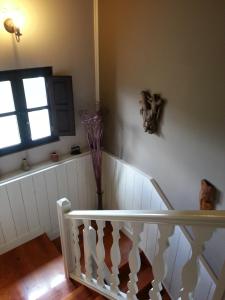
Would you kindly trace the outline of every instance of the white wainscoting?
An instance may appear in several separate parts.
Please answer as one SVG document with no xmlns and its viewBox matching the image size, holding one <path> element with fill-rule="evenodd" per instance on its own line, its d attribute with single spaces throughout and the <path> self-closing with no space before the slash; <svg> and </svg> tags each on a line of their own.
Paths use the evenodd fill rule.
<svg viewBox="0 0 225 300">
<path fill-rule="evenodd" d="M 67 197 L 72 203 L 72 209 L 96 209 L 96 198 L 94 178 L 90 157 L 89 153 L 70 158 L 37 171 L 30 171 L 26 174 L 10 180 L 6 180 L 0 184 L 0 254 L 5 252 L 45 232 L 52 239 L 59 235 L 58 228 L 58 223 L 56 207 L 56 201 L 63 197 Z"/>
<path fill-rule="evenodd" d="M 103 161 L 103 188 L 104 192 L 103 201 L 105 209 L 120 209 L 167 210 L 172 208 L 168 201 L 162 193 L 156 183 L 154 179 L 139 170 L 116 158 L 104 152 Z M 168 271 L 164 284 L 172 299 L 178 299 L 179 292 L 181 285 L 181 272 L 182 268 L 187 261 L 191 254 L 191 249 L 190 245 L 191 239 L 187 231 L 177 226 L 175 232 L 170 241 L 170 246 L 167 253 Z M 202 257 L 200 264 L 200 271 L 201 273 L 200 280 L 196 289 L 194 299 L 197 300 L 211 300 L 215 287 L 215 283 L 217 279 Z M 156 243 L 158 236 L 157 225 L 145 225 L 144 232 L 142 238 L 141 247 L 151 263 L 156 251 Z M 125 224 L 125 228 L 129 233 L 129 224 Z"/>
</svg>

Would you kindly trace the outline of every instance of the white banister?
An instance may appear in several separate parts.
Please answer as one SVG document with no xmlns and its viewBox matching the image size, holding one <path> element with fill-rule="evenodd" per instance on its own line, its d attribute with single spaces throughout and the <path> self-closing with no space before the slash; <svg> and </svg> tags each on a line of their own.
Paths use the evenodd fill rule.
<svg viewBox="0 0 225 300">
<path fill-rule="evenodd" d="M 62 252 L 63 256 L 64 265 L 65 273 L 66 277 L 69 278 L 69 274 L 72 270 L 73 264 L 71 260 L 70 250 L 68 246 L 70 244 L 69 237 L 69 230 L 68 221 L 64 217 L 66 213 L 70 212 L 71 208 L 71 203 L 68 199 L 64 198 L 63 198 L 57 201 L 57 209 L 59 224 L 60 235 Z"/>
<path fill-rule="evenodd" d="M 152 288 L 149 293 L 150 299 L 153 300 L 161 300 L 162 298 L 160 293 L 162 289 L 162 283 L 164 278 L 165 278 L 167 270 L 164 255 L 165 257 L 165 252 L 169 246 L 169 239 L 172 235 L 174 231 L 174 226 L 172 225 L 165 225 L 159 224 L 161 225 L 158 225 L 159 232 L 158 245 L 158 250 L 156 255 L 152 264 L 152 268 L 154 277 L 154 279 L 152 282 Z"/>
<path fill-rule="evenodd" d="M 105 256 L 105 252 L 103 240 L 104 234 L 105 221 L 97 221 L 98 233 L 97 253 L 98 267 L 97 272 L 98 278 L 97 276 L 97 281 L 100 287 L 104 287 L 105 271 L 105 261 L 104 263 Z"/>
<path fill-rule="evenodd" d="M 143 231 L 144 224 L 154 224 L 158 225 L 159 232 L 155 257 L 152 262 L 152 270 L 154 279 L 152 282 L 152 288 L 149 292 L 149 296 L 151 300 L 162 300 L 161 292 L 163 283 L 166 276 L 168 259 L 166 257 L 170 239 L 173 235 L 175 226 L 192 226 L 193 232 L 195 238 L 190 244 L 192 252 L 191 257 L 186 264 L 182 264 L 181 277 L 183 283 L 180 292 L 180 300 L 190 300 L 194 299 L 194 294 L 199 278 L 199 258 L 204 250 L 204 245 L 211 237 L 214 231 L 218 228 L 225 228 L 225 211 L 139 211 L 135 210 L 107 211 L 71 211 L 70 202 L 65 198 L 58 201 L 58 214 L 63 255 L 66 275 L 96 291 L 109 299 L 116 300 L 137 300 L 138 286 L 138 279 L 137 275 L 140 269 L 140 254 L 139 245 L 141 240 L 140 236 Z M 132 232 L 128 235 L 132 242 L 132 247 L 130 251 L 128 261 L 130 269 L 127 294 L 122 293 L 120 289 L 120 282 L 119 277 L 121 257 L 120 240 L 120 232 L 123 228 L 125 222 L 131 222 Z M 106 221 L 111 222 L 112 228 L 112 246 L 110 250 L 112 265 L 111 272 L 105 264 L 104 231 Z M 219 280 L 214 280 L 216 287 L 212 300 L 222 300 L 224 295 L 225 265 L 224 263 Z M 82 273 L 81 266 L 81 252 L 79 242 L 79 224 L 84 223 L 83 237 L 84 245 L 84 250 L 85 274 Z M 95 226 L 91 227 L 91 221 L 96 221 L 97 227 L 96 231 Z M 179 294 L 180 285 L 177 291 Z"/>
<path fill-rule="evenodd" d="M 189 299 L 193 299 L 193 293 L 195 289 L 198 282 L 199 268 L 199 263 L 198 259 L 201 254 L 204 250 L 205 246 L 204 246 L 206 241 L 207 242 L 211 237 L 214 231 L 214 229 L 213 228 L 201 227 L 193 226 L 192 229 L 195 239 L 195 241 L 192 247 L 192 254 L 190 259 L 183 268 L 182 274 L 182 278 L 183 286 L 181 290 L 181 295 L 180 299 L 183 300 Z"/>
<path fill-rule="evenodd" d="M 141 240 L 140 236 L 142 232 L 144 227 L 142 223 L 132 223 L 133 234 L 132 239 L 132 244 L 133 242 L 132 248 L 129 255 L 129 264 L 130 270 L 128 286 L 127 298 L 133 300 L 137 300 L 137 296 L 136 295 L 138 292 L 138 288 L 137 283 L 138 279 L 137 274 L 140 269 L 141 264 L 139 248 L 139 244 Z"/>
<path fill-rule="evenodd" d="M 131 210 L 104 210 L 100 211 L 96 210 L 87 210 L 83 211 L 72 211 L 66 215 L 66 218 L 75 219 L 107 220 L 108 221 L 118 221 L 122 222 L 126 221 L 131 222 L 140 222 L 148 224 L 161 224 L 188 225 L 207 226 L 216 227 L 225 227 L 225 211 L 165 211 Z"/>
<path fill-rule="evenodd" d="M 119 275 L 119 266 L 121 258 L 119 245 L 120 233 L 121 225 L 123 225 L 119 222 L 112 222 L 113 232 L 112 231 L 113 240 L 113 244 L 111 250 L 112 269 L 111 282 L 111 291 L 115 293 L 116 294 L 118 294 L 119 290 L 118 286 L 119 286 L 120 281 L 119 280 L 118 273 Z"/>
</svg>

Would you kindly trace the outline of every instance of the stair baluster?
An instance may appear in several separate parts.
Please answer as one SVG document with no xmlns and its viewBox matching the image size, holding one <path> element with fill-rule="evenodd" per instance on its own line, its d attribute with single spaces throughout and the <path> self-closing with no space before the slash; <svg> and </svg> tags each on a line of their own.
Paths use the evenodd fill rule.
<svg viewBox="0 0 225 300">
<path fill-rule="evenodd" d="M 224 284 L 225 280 L 225 263 L 224 261 L 223 267 L 222 267 L 218 283 L 216 287 L 215 292 L 213 296 L 213 300 L 220 300 L 225 298 L 225 288 Z"/>
<path fill-rule="evenodd" d="M 98 234 L 97 253 L 98 264 L 97 275 L 97 282 L 100 287 L 104 287 L 104 275 L 105 265 L 104 261 L 105 257 L 105 252 L 103 240 L 104 234 L 105 221 L 96 221 L 98 229 Z"/>
<path fill-rule="evenodd" d="M 112 235 L 113 237 L 113 244 L 111 250 L 112 269 L 111 280 L 111 291 L 117 294 L 118 292 L 119 294 L 119 288 L 118 288 L 120 281 L 118 276 L 119 272 L 119 265 L 121 260 L 120 247 L 119 249 L 120 230 L 122 226 L 123 225 L 119 222 L 112 222 L 114 221 L 111 222 L 113 229 Z"/>
<path fill-rule="evenodd" d="M 72 220 L 72 224 L 73 242 L 73 251 L 75 258 L 75 272 L 76 276 L 80 277 L 81 275 L 81 266 L 80 262 L 81 254 L 79 243 L 79 229 L 78 220 Z"/>
<path fill-rule="evenodd" d="M 137 281 L 138 281 L 137 273 L 139 272 L 141 264 L 139 248 L 139 244 L 141 240 L 140 236 L 142 232 L 144 227 L 144 223 L 132 223 L 132 227 L 133 231 L 132 240 L 133 245 L 129 255 L 129 263 L 130 271 L 131 271 L 129 275 L 128 289 L 127 296 L 128 299 L 137 300 L 137 296 L 136 295 L 138 291 Z"/>
<path fill-rule="evenodd" d="M 90 227 L 91 221 L 86 219 L 82 222 L 84 222 L 84 228 L 83 232 L 84 246 L 85 264 L 85 268 L 86 280 L 91 281 L 92 281 L 92 276 L 93 272 L 92 263 L 91 251 L 92 247 L 91 242 L 91 225 Z"/>
<path fill-rule="evenodd" d="M 149 293 L 150 299 L 151 300 L 162 300 L 161 294 L 162 288 L 162 282 L 166 275 L 167 270 L 164 255 L 165 257 L 165 251 L 168 249 L 169 245 L 169 239 L 172 235 L 174 232 L 174 226 L 169 224 L 167 225 L 159 224 L 158 227 L 159 231 L 158 244 L 158 250 L 156 255 L 153 261 L 152 268 L 154 276 L 154 280 L 152 282 L 152 287 Z"/>
<path fill-rule="evenodd" d="M 198 282 L 199 268 L 199 263 L 198 259 L 201 254 L 204 250 L 205 246 L 204 244 L 210 239 L 215 229 L 211 228 L 205 227 L 192 226 L 192 230 L 195 238 L 196 237 L 197 237 L 192 244 L 192 255 L 190 259 L 185 265 L 183 268 L 182 275 L 182 284 L 183 282 L 182 288 L 180 292 L 180 300 L 186 300 L 193 299 L 193 293 L 196 287 Z"/>
</svg>

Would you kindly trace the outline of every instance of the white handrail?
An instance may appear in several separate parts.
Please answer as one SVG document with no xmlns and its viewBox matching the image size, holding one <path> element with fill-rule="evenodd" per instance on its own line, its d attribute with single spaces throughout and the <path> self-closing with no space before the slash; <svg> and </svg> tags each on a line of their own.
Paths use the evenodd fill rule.
<svg viewBox="0 0 225 300">
<path fill-rule="evenodd" d="M 187 226 L 190 225 L 194 225 L 216 227 L 225 227 L 225 211 L 159 211 L 137 210 L 104 210 L 100 211 L 96 210 L 88 210 L 82 211 L 72 211 L 68 213 L 65 217 L 71 219 L 87 219 L 96 220 L 119 221 L 138 222 L 158 224 L 166 224 L 183 225 Z"/>
</svg>

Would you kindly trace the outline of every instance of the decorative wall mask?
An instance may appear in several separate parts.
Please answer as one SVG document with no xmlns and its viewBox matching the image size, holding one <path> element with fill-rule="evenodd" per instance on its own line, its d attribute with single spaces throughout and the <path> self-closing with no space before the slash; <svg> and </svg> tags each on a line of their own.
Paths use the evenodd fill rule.
<svg viewBox="0 0 225 300">
<path fill-rule="evenodd" d="M 214 186 L 209 182 L 207 180 L 203 179 L 202 181 L 201 179 L 201 186 L 199 198 L 200 202 L 200 209 L 203 210 L 214 210 L 215 208 L 215 202 L 216 190 Z"/>
<path fill-rule="evenodd" d="M 150 133 L 148 134 L 158 133 L 159 128 L 159 124 L 162 111 L 165 101 L 165 100 L 161 98 L 160 94 L 151 94 L 150 90 L 146 90 L 141 92 L 142 98 L 139 102 L 140 102 L 141 106 L 140 112 L 143 117 L 143 126 L 146 132 Z"/>
</svg>

